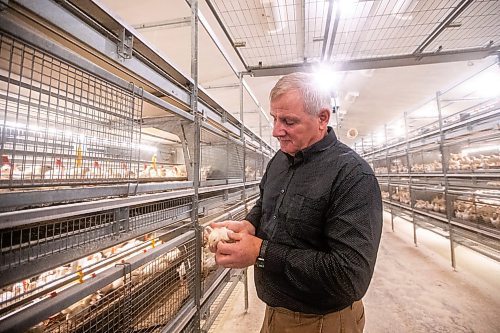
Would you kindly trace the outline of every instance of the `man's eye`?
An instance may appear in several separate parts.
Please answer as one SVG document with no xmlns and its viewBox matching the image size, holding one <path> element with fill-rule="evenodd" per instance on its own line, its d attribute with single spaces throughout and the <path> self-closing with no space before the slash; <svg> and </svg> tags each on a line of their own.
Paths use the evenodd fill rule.
<svg viewBox="0 0 500 333">
<path fill-rule="evenodd" d="M 295 123 L 293 121 L 289 120 L 284 120 L 285 124 L 288 125 L 292 125 Z"/>
</svg>

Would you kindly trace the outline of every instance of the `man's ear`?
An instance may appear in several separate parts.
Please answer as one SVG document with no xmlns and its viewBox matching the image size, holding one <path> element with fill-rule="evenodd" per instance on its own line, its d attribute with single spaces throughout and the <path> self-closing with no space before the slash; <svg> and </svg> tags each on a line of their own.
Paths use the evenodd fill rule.
<svg viewBox="0 0 500 333">
<path fill-rule="evenodd" d="M 322 129 L 326 128 L 329 122 L 330 116 L 330 110 L 326 108 L 322 108 L 319 113 L 318 115 L 320 127 L 320 129 Z"/>
</svg>

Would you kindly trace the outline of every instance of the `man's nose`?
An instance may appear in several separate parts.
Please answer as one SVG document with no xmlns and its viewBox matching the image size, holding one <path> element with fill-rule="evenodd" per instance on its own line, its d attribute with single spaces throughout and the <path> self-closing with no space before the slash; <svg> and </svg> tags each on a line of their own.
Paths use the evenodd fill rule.
<svg viewBox="0 0 500 333">
<path fill-rule="evenodd" d="M 285 135 L 284 131 L 280 125 L 279 126 L 279 122 L 275 122 L 274 124 L 272 133 L 273 137 L 280 137 Z"/>
</svg>

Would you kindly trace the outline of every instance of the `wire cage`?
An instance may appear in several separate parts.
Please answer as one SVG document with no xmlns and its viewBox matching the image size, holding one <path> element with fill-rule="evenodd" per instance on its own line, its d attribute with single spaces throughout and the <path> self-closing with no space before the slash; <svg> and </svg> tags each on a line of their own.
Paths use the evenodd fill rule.
<svg viewBox="0 0 500 333">
<path fill-rule="evenodd" d="M 442 186 L 438 186 L 431 188 L 428 186 L 422 187 L 412 186 L 411 191 L 412 205 L 415 210 L 429 214 L 436 215 L 446 218 L 447 209 L 447 205 L 446 198 L 444 194 L 444 189 Z"/>
<path fill-rule="evenodd" d="M 0 286 L 4 286 L 14 278 L 18 280 L 32 277 L 44 271 L 58 266 L 63 263 L 90 255 L 97 250 L 101 250 L 119 243 L 135 235 L 140 235 L 164 227 L 169 224 L 189 217 L 191 213 L 191 196 L 160 200 L 124 207 L 120 209 L 112 209 L 44 221 L 0 230 L 0 247 L 1 251 L 0 262 Z M 12 294 L 16 297 L 30 290 L 23 288 L 21 292 Z M 71 274 L 77 271 L 72 269 Z"/>
<path fill-rule="evenodd" d="M 258 180 L 262 178 L 263 172 L 263 155 L 251 149 L 247 148 L 245 158 L 246 158 L 245 165 L 245 177 L 246 181 L 253 181 Z"/>
<path fill-rule="evenodd" d="M 410 190 L 408 185 L 402 185 L 390 184 L 389 186 L 389 190 L 390 198 L 391 202 L 398 203 L 398 204 L 410 207 L 411 203 Z"/>
<path fill-rule="evenodd" d="M 388 159 L 389 169 L 390 173 L 407 173 L 409 172 L 408 165 L 405 153 L 399 151 L 389 154 Z"/>
<path fill-rule="evenodd" d="M 451 219 L 456 222 L 478 228 L 491 230 L 497 234 L 500 239 L 500 198 L 497 192 L 493 190 L 488 191 L 483 189 L 463 191 L 465 190 L 456 189 L 449 192 L 448 199 L 452 205 L 452 214 Z"/>
<path fill-rule="evenodd" d="M 138 159 L 140 126 L 135 120 L 141 116 L 142 108 L 142 97 L 139 89 L 131 85 L 125 88 L 117 86 L 90 73 L 1 32 L 0 37 L 0 153 L 2 160 L 0 175 L 0 188 L 8 188 L 47 185 L 81 184 L 124 181 L 132 178 L 131 161 Z"/>
<path fill-rule="evenodd" d="M 465 129 L 457 129 L 454 131 L 447 131 L 445 134 L 445 140 L 443 150 L 448 173 L 498 173 L 500 170 L 500 150 L 499 146 L 500 138 L 497 127 L 500 120 L 498 113 L 494 118 L 488 119 L 478 123 Z M 469 133 L 469 131 L 474 131 L 474 133 Z"/>
<path fill-rule="evenodd" d="M 375 173 L 375 174 L 380 175 L 388 174 L 389 169 L 388 166 L 387 158 L 384 153 L 384 155 L 380 155 L 374 156 L 372 158 L 373 169 Z"/>
<path fill-rule="evenodd" d="M 200 180 L 203 181 L 211 180 L 224 181 L 224 183 L 228 180 L 232 179 L 243 180 L 243 165 L 244 151 L 242 145 L 228 137 L 223 137 L 206 129 L 202 129 L 201 136 L 201 157 Z"/>
<path fill-rule="evenodd" d="M 442 160 L 441 153 L 439 149 L 439 145 L 435 143 L 423 145 L 416 148 L 409 151 L 410 168 L 411 173 L 443 173 Z"/>
<path fill-rule="evenodd" d="M 127 264 L 123 265 L 124 275 L 99 291 L 88 296 L 52 317 L 48 321 L 41 323 L 46 332 L 124 332 L 128 331 L 159 332 L 174 319 L 183 305 L 194 298 L 195 274 L 195 240 L 193 239 L 180 245 L 133 270 L 127 269 Z"/>
</svg>

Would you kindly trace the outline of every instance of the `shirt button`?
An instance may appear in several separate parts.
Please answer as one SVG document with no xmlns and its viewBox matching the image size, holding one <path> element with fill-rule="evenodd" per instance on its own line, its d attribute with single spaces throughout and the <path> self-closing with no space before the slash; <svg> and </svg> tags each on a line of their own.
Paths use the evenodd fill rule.
<svg viewBox="0 0 500 333">
<path fill-rule="evenodd" d="M 272 218 L 274 219 L 277 219 L 277 216 L 275 215 L 274 214 Z"/>
<path fill-rule="evenodd" d="M 281 189 L 280 192 L 282 194 L 286 191 L 283 189 Z"/>
</svg>

